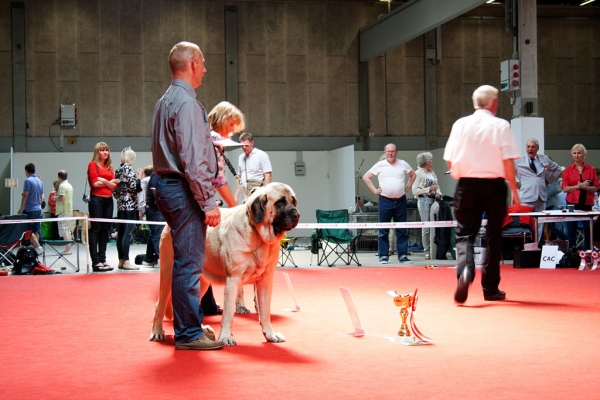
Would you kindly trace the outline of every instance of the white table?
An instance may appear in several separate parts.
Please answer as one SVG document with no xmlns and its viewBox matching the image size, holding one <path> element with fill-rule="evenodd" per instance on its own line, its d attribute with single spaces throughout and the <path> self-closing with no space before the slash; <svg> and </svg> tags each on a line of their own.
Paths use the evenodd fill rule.
<svg viewBox="0 0 600 400">
<path fill-rule="evenodd" d="M 569 212 L 566 210 L 549 210 L 541 212 L 513 213 L 509 213 L 509 216 L 527 216 L 535 218 L 534 228 L 535 238 L 535 243 L 539 243 L 538 227 L 538 223 L 546 223 L 581 221 L 581 220 L 590 222 L 589 226 L 590 232 L 590 249 L 593 249 L 593 225 L 600 215 L 600 212 L 596 211 L 579 211 Z"/>
</svg>

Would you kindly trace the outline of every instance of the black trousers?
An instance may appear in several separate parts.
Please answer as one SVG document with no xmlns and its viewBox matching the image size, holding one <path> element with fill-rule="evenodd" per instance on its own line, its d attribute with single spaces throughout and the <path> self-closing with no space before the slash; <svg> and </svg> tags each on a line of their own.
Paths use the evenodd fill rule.
<svg viewBox="0 0 600 400">
<path fill-rule="evenodd" d="M 504 178 L 487 179 L 479 178 L 461 178 L 457 185 L 455 195 L 455 215 L 457 222 L 456 234 L 457 260 L 457 276 L 460 277 L 466 267 L 473 272 L 473 277 L 475 272 L 474 251 L 474 241 L 481 227 L 482 215 L 485 211 L 487 219 L 486 235 L 487 253 L 482 272 L 481 284 L 485 295 L 493 295 L 497 293 L 500 280 L 501 236 L 502 223 L 506 212 L 507 187 Z"/>
<path fill-rule="evenodd" d="M 91 222 L 89 233 L 89 248 L 92 265 L 94 266 L 100 263 L 106 262 L 106 250 L 110 225 L 108 222 Z M 109 219 L 113 218 L 113 201 L 112 197 L 104 197 L 91 195 L 89 205 L 89 214 L 91 218 L 98 218 Z"/>
</svg>

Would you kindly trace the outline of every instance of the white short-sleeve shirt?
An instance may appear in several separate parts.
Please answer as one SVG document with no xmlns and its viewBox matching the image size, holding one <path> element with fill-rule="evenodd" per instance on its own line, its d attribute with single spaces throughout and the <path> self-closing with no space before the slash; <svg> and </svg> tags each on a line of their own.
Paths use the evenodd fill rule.
<svg viewBox="0 0 600 400">
<path fill-rule="evenodd" d="M 269 157 L 265 151 L 254 148 L 248 156 L 247 158 L 245 153 L 243 153 L 239 156 L 238 164 L 238 168 L 240 176 L 244 185 L 246 185 L 247 180 L 258 180 L 263 181 L 265 173 L 272 172 L 272 168 Z"/>
<path fill-rule="evenodd" d="M 443 158 L 451 163 L 451 175 L 455 180 L 465 177 L 480 178 L 505 178 L 503 161 L 509 159 L 519 159 L 520 155 L 508 121 L 494 116 L 489 110 L 478 109 L 471 115 L 461 118 L 454 123 L 445 150 Z"/>
<path fill-rule="evenodd" d="M 390 164 L 387 160 L 383 160 L 376 163 L 369 171 L 370 172 L 378 177 L 379 186 L 382 190 L 381 196 L 392 198 L 399 198 L 405 195 L 405 177 L 412 169 L 409 164 L 397 158 L 395 164 Z"/>
</svg>

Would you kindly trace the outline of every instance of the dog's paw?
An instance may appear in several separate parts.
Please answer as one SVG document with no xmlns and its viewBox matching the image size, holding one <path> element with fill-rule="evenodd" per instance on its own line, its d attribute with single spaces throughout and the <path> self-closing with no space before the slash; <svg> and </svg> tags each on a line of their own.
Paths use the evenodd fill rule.
<svg viewBox="0 0 600 400">
<path fill-rule="evenodd" d="M 239 314 L 249 314 L 250 312 L 250 310 L 244 306 L 238 306 L 240 305 L 236 306 L 236 313 Z"/>
<path fill-rule="evenodd" d="M 263 332 L 263 333 L 265 337 L 268 342 L 277 343 L 286 341 L 284 335 L 280 332 L 274 332 L 273 334 L 269 335 Z"/>
<path fill-rule="evenodd" d="M 165 332 L 163 331 L 159 331 L 161 332 L 152 332 L 149 338 L 150 341 L 154 341 L 159 342 L 165 341 Z"/>
<path fill-rule="evenodd" d="M 232 336 L 227 336 L 229 337 L 221 337 L 220 336 L 219 341 L 224 343 L 226 347 L 227 346 L 235 346 L 236 344 L 236 342 Z"/>
</svg>

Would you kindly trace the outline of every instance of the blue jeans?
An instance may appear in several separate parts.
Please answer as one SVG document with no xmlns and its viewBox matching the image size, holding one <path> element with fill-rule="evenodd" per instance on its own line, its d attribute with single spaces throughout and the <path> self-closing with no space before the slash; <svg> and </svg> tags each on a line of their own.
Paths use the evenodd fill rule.
<svg viewBox="0 0 600 400">
<path fill-rule="evenodd" d="M 33 234 L 37 233 L 40 237 L 40 242 L 42 238 L 41 235 L 40 222 L 34 222 L 32 223 L 28 223 L 27 226 L 27 230 L 31 230 Z M 41 210 L 36 210 L 38 211 L 30 211 L 32 212 L 24 211 L 24 212 L 28 217 L 28 219 L 43 219 L 43 215 Z"/>
<path fill-rule="evenodd" d="M 201 325 L 204 316 L 200 304 L 200 275 L 202 271 L 205 259 L 205 240 L 207 227 L 204 222 L 205 215 L 194 198 L 186 178 L 162 177 L 157 185 L 155 201 L 161 213 L 171 229 L 174 254 L 172 289 L 172 299 L 174 314 L 174 321 L 175 343 L 180 344 L 193 341 L 204 335 Z"/>
<path fill-rule="evenodd" d="M 118 224 L 117 232 L 118 232 L 116 244 L 117 244 L 118 258 L 120 260 L 129 261 L 129 253 L 131 238 L 131 234 L 135 224 L 125 223 Z M 126 220 L 137 220 L 138 214 L 139 214 L 137 210 L 119 210 L 117 213 L 117 219 Z"/>
<path fill-rule="evenodd" d="M 108 234 L 110 226 L 110 223 L 106 222 L 91 222 L 89 233 L 89 247 L 91 260 L 93 266 L 102 263 L 106 262 L 106 250 L 108 239 Z M 98 218 L 109 219 L 113 218 L 113 201 L 112 197 L 105 197 L 90 195 L 89 212 L 90 218 Z"/>
<path fill-rule="evenodd" d="M 430 212 L 431 206 L 436 199 L 429 197 L 419 197 L 417 205 L 421 220 L 421 221 L 425 222 L 430 221 Z M 430 250 L 430 228 L 424 227 L 422 230 L 422 244 L 425 252 L 428 253 Z"/>
<path fill-rule="evenodd" d="M 380 195 L 379 194 L 378 217 L 379 222 L 391 222 L 393 217 L 394 222 L 406 222 L 407 211 L 407 204 L 406 197 L 404 196 L 398 200 L 392 200 Z M 407 255 L 408 249 L 408 233 L 406 228 L 396 228 L 396 244 L 397 254 L 399 259 Z M 379 229 L 378 240 L 378 256 L 388 258 L 389 250 L 389 228 L 387 229 Z"/>
<path fill-rule="evenodd" d="M 571 222 L 566 222 L 567 230 L 567 235 L 570 249 L 575 249 L 576 247 L 578 226 L 580 221 L 573 221 Z M 583 248 L 585 250 L 591 250 L 590 243 L 590 223 L 587 221 L 581 221 L 583 226 L 584 239 Z M 592 211 L 592 206 L 590 205 L 581 206 L 577 204 L 567 202 L 567 204 L 573 204 L 575 210 L 588 211 Z"/>
<path fill-rule="evenodd" d="M 149 228 L 151 233 L 150 238 L 147 245 L 146 254 L 143 261 L 150 263 L 154 263 L 158 261 L 159 257 L 159 249 L 160 237 L 162 233 L 164 226 L 160 225 L 149 224 Z M 146 208 L 145 214 L 147 221 L 164 222 L 164 218 L 158 209 L 150 208 Z"/>
</svg>

